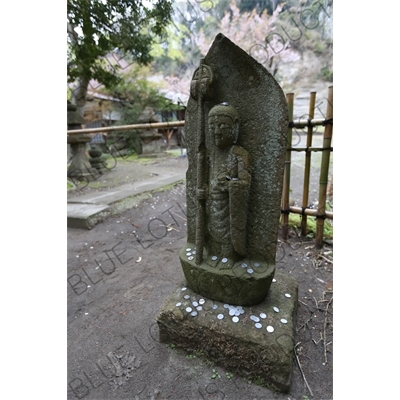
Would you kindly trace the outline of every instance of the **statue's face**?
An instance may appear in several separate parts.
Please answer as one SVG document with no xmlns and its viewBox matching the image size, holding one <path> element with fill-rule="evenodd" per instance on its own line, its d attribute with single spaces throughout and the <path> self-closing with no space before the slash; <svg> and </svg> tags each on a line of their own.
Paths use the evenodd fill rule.
<svg viewBox="0 0 400 400">
<path fill-rule="evenodd" d="M 213 115 L 209 116 L 208 122 L 209 126 L 209 130 L 214 138 L 214 142 L 217 147 L 222 148 L 229 147 L 233 145 L 235 141 L 235 135 L 233 129 L 233 123 L 230 117 L 224 115 L 220 115 L 216 114 L 218 115 Z"/>
</svg>

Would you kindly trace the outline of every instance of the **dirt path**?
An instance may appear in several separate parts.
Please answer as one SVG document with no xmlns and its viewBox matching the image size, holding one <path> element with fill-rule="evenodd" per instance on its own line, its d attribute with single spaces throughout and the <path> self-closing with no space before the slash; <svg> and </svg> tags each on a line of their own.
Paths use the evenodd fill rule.
<svg viewBox="0 0 400 400">
<path fill-rule="evenodd" d="M 155 318 L 163 301 L 184 279 L 177 254 L 186 241 L 185 198 L 185 184 L 179 184 L 164 192 L 154 193 L 136 207 L 113 216 L 88 231 L 68 228 L 68 267 L 67 276 L 68 298 L 68 399 L 283 399 L 329 399 L 333 398 L 332 355 L 333 327 L 332 246 L 326 245 L 321 251 L 317 251 L 312 240 L 300 240 L 294 231 L 287 244 L 280 241 L 277 257 L 277 269 L 295 277 L 299 284 L 299 297 L 296 340 L 296 355 L 293 362 L 292 386 L 288 394 L 277 393 L 237 375 L 232 371 L 224 371 L 198 354 L 184 354 L 180 350 L 158 342 L 158 331 Z"/>
</svg>

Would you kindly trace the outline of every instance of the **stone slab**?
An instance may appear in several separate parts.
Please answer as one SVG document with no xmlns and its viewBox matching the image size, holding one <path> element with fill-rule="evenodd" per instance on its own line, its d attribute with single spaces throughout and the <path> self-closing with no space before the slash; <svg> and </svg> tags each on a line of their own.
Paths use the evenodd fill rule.
<svg viewBox="0 0 400 400">
<path fill-rule="evenodd" d="M 249 307 L 227 307 L 230 305 L 202 297 L 185 286 L 187 281 L 182 282 L 172 294 L 166 298 L 157 316 L 157 321 L 159 329 L 160 342 L 172 343 L 188 352 L 202 351 L 206 358 L 221 366 L 228 372 L 239 374 L 258 381 L 262 380 L 265 384 L 270 385 L 283 392 L 288 392 L 290 387 L 295 339 L 295 332 L 298 298 L 298 285 L 296 280 L 277 270 L 267 296 L 260 304 Z M 237 315 L 238 321 L 234 323 L 234 311 Z M 259 322 L 254 321 L 255 317 L 259 317 Z"/>
<path fill-rule="evenodd" d="M 238 115 L 238 135 L 235 145 L 237 154 L 243 154 L 243 157 L 236 157 L 242 164 L 246 158 L 250 164 L 251 176 L 248 199 L 243 195 L 230 196 L 233 200 L 235 219 L 240 215 L 247 215 L 246 222 L 237 226 L 236 230 L 241 231 L 241 226 L 246 229 L 246 258 L 259 259 L 269 264 L 275 264 L 276 246 L 280 223 L 283 180 L 289 119 L 287 100 L 285 94 L 276 79 L 259 63 L 246 52 L 222 34 L 218 34 L 191 82 L 191 93 L 185 114 L 185 137 L 187 145 L 188 167 L 186 180 L 187 214 L 187 242 L 196 244 L 203 240 L 205 248 L 211 248 L 207 243 L 214 244 L 207 232 L 217 222 L 209 220 L 209 210 L 214 208 L 215 202 L 209 194 L 214 190 L 221 195 L 219 184 L 213 183 L 209 174 L 215 161 L 214 156 L 216 148 L 214 134 L 208 123 L 208 115 L 216 105 L 227 103 L 235 109 Z M 204 202 L 207 204 L 205 218 L 201 218 L 202 214 L 198 194 L 200 186 L 205 186 Z M 215 215 L 226 215 L 222 212 L 225 200 L 219 200 L 218 211 L 214 209 Z M 202 97 L 197 97 L 196 89 L 200 84 L 206 86 L 201 89 Z M 231 169 L 229 176 L 236 177 L 235 168 Z M 204 119 L 204 128 L 199 117 L 200 109 Z M 198 98 L 204 98 L 200 108 Z M 202 75 L 209 77 L 202 82 Z M 206 151 L 200 152 L 202 144 Z M 197 181 L 201 176 L 201 185 Z M 211 86 L 206 91 L 208 82 Z M 221 253 L 216 256 L 226 256 Z"/>
<path fill-rule="evenodd" d="M 67 203 L 67 226 L 69 227 L 81 229 L 90 229 L 101 219 L 109 215 L 110 214 L 110 210 L 109 206 L 102 204 L 72 203 Z"/>
</svg>

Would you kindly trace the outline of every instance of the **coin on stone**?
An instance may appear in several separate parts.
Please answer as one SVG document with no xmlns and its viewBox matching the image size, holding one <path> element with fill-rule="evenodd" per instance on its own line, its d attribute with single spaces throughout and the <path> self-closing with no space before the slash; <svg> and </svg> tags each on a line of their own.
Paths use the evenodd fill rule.
<svg viewBox="0 0 400 400">
<path fill-rule="evenodd" d="M 286 324 L 287 322 L 287 320 L 282 318 L 280 321 L 282 322 L 280 323 Z"/>
<path fill-rule="evenodd" d="M 265 313 L 261 313 L 259 314 L 262 319 L 265 319 L 267 315 Z"/>
<path fill-rule="evenodd" d="M 273 307 L 274 312 L 278 313 L 279 312 L 279 308 L 275 307 Z"/>
<path fill-rule="evenodd" d="M 196 311 L 192 311 L 194 312 L 191 312 L 191 314 L 194 318 L 195 315 L 196 317 L 198 313 Z"/>
<path fill-rule="evenodd" d="M 219 307 L 215 304 L 213 304 L 212 306 L 212 310 L 213 308 L 214 310 L 218 308 Z"/>
<path fill-rule="evenodd" d="M 221 320 L 225 317 L 224 316 L 223 314 L 218 314 L 217 318 Z"/>
<path fill-rule="evenodd" d="M 180 307 L 182 303 L 181 302 L 177 302 L 179 303 L 176 303 L 176 307 Z"/>
<path fill-rule="evenodd" d="M 258 268 L 260 265 L 259 263 L 254 263 L 254 267 Z"/>
<path fill-rule="evenodd" d="M 255 322 L 255 327 L 258 329 L 262 328 L 262 324 L 257 322 L 256 324 Z"/>
<path fill-rule="evenodd" d="M 285 297 L 290 298 L 291 296 L 288 292 L 287 294 L 286 292 Z"/>
<path fill-rule="evenodd" d="M 186 251 L 191 251 L 191 248 L 186 248 Z"/>
<path fill-rule="evenodd" d="M 242 263 L 241 266 L 242 268 L 246 268 L 249 266 L 245 263 Z"/>
<path fill-rule="evenodd" d="M 186 255 L 187 256 L 191 256 L 193 254 L 191 252 L 187 252 Z"/>
<path fill-rule="evenodd" d="M 189 261 L 190 259 L 190 261 L 194 259 L 194 257 L 193 256 L 189 256 L 188 259 Z"/>
<path fill-rule="evenodd" d="M 248 270 L 247 268 L 247 272 L 250 274 L 253 274 L 254 272 L 254 270 L 250 268 Z"/>
<path fill-rule="evenodd" d="M 204 299 L 199 299 L 199 304 L 202 305 L 206 302 L 205 301 Z"/>
<path fill-rule="evenodd" d="M 267 331 L 271 333 L 274 332 L 274 328 L 272 326 L 268 326 L 266 329 Z"/>
<path fill-rule="evenodd" d="M 190 295 L 185 295 L 184 298 L 186 299 L 190 299 Z"/>
<path fill-rule="evenodd" d="M 232 319 L 233 322 L 236 323 L 240 320 L 239 319 L 237 316 L 234 316 Z"/>
<path fill-rule="evenodd" d="M 228 261 L 228 259 L 224 257 L 224 259 L 223 257 L 221 261 L 223 262 L 221 263 L 227 263 Z"/>
<path fill-rule="evenodd" d="M 191 307 L 188 307 L 186 308 L 186 312 L 189 312 L 187 313 L 192 312 L 192 308 Z"/>
<path fill-rule="evenodd" d="M 193 300 L 192 304 L 195 308 L 196 307 L 199 305 L 198 302 L 194 301 Z"/>
<path fill-rule="evenodd" d="M 202 309 L 202 305 L 201 307 L 200 305 L 195 308 L 199 311 L 203 310 Z"/>
<path fill-rule="evenodd" d="M 214 261 L 215 261 L 219 258 L 217 256 L 213 256 L 210 258 Z"/>
<path fill-rule="evenodd" d="M 180 290 L 185 291 L 188 289 L 186 287 L 181 287 L 183 288 Z"/>
</svg>

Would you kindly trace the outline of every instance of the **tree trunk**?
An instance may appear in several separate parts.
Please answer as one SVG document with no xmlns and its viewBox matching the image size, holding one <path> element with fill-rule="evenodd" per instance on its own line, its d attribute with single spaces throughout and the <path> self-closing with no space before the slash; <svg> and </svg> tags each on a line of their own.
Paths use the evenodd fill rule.
<svg viewBox="0 0 400 400">
<path fill-rule="evenodd" d="M 71 103 L 77 106 L 77 111 L 83 118 L 84 114 L 84 108 L 86 101 L 86 97 L 89 80 L 88 78 L 81 76 L 83 77 L 78 78 L 77 86 L 72 92 L 72 96 Z M 77 45 L 77 39 L 75 29 L 75 25 L 68 23 L 67 26 L 67 32 L 72 45 Z"/>
<path fill-rule="evenodd" d="M 84 109 L 86 102 L 86 96 L 89 83 L 89 79 L 88 79 L 84 77 L 80 77 L 79 79 L 78 77 L 78 84 L 76 88 L 72 91 L 72 98 L 71 102 L 77 106 L 77 111 L 83 118 L 84 116 Z"/>
</svg>

